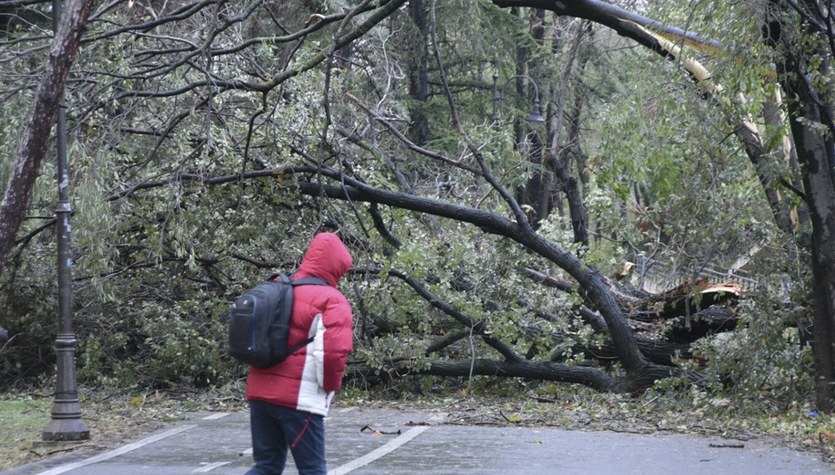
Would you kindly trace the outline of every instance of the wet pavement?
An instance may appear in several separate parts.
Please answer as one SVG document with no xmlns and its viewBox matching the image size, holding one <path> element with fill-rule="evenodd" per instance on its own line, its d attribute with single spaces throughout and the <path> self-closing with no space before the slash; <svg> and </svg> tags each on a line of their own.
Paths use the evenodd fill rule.
<svg viewBox="0 0 835 475">
<path fill-rule="evenodd" d="M 335 408 L 325 422 L 329 474 L 548 474 L 710 474 L 835 474 L 832 467 L 824 463 L 814 454 L 794 451 L 759 440 L 744 441 L 669 434 L 635 434 L 601 431 L 570 431 L 553 428 L 473 426 L 444 424 L 445 414 L 438 412 L 416 412 L 356 407 Z M 5 471 L 1 475 L 179 475 L 205 473 L 217 475 L 243 474 L 252 463 L 247 413 L 202 413 L 154 432 L 116 449 L 103 453 L 74 452 Z M 297 474 L 291 458 L 285 474 Z"/>
</svg>

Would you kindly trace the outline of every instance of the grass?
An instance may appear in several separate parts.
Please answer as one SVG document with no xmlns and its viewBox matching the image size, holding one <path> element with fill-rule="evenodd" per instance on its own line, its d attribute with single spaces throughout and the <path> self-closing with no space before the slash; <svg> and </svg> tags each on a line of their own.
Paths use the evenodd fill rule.
<svg viewBox="0 0 835 475">
<path fill-rule="evenodd" d="M 41 433 L 50 421 L 51 401 L 46 399 L 0 399 L 0 425 L 3 429 L 0 433 L 0 471 L 31 461 L 40 457 L 34 446 L 41 440 Z"/>
<path fill-rule="evenodd" d="M 56 443 L 42 443 L 42 433 L 51 419 L 52 398 L 34 396 L 30 394 L 0 394 L 0 471 L 70 451 L 102 452 L 118 447 L 129 441 L 136 440 L 170 422 L 181 420 L 191 411 L 212 410 L 233 411 L 243 407 L 240 401 L 201 393 L 164 394 L 152 391 L 134 392 L 109 392 L 84 390 L 80 395 L 82 419 L 90 429 L 90 439 L 85 441 Z"/>
</svg>

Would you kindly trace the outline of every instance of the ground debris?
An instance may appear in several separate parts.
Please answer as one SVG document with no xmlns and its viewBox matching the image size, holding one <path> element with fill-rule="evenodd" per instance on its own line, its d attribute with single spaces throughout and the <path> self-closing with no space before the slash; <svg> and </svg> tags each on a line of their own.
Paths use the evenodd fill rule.
<svg viewBox="0 0 835 475">
<path fill-rule="evenodd" d="M 376 436 L 389 435 L 401 435 L 401 431 L 399 429 L 395 431 L 387 431 L 379 430 L 374 428 L 369 425 L 364 425 L 360 430 L 360 432 L 370 431 L 372 433 Z"/>
</svg>

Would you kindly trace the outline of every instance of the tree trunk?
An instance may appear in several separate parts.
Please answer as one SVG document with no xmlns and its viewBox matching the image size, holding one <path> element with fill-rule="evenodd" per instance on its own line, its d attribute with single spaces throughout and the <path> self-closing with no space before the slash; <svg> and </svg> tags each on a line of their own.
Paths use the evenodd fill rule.
<svg viewBox="0 0 835 475">
<path fill-rule="evenodd" d="M 603 372 L 596 368 L 569 365 L 546 362 L 532 362 L 528 361 L 508 362 L 480 359 L 464 361 L 440 361 L 430 363 L 429 367 L 424 369 L 413 369 L 404 365 L 396 367 L 392 370 L 399 374 L 427 374 L 450 377 L 469 377 L 478 375 L 508 377 L 514 377 L 582 384 L 603 392 L 610 392 L 619 389 L 616 381 Z M 350 365 L 346 373 L 346 378 L 363 377 L 378 372 L 377 368 Z"/>
<path fill-rule="evenodd" d="M 413 119 L 410 132 L 412 141 L 421 146 L 426 144 L 430 137 L 430 128 L 425 108 L 428 104 L 428 61 L 429 55 L 427 50 L 428 34 L 428 26 L 426 16 L 426 7 L 423 0 L 410 0 L 409 5 L 410 15 L 419 35 L 412 45 L 413 49 L 409 53 L 409 69 L 410 87 L 409 92 L 411 97 L 417 104 L 412 111 Z"/>
<path fill-rule="evenodd" d="M 2 272 L 8 255 L 15 242 L 15 237 L 28 208 L 29 199 L 40 169 L 41 162 L 46 152 L 50 132 L 55 121 L 66 81 L 80 42 L 81 35 L 85 27 L 92 4 L 92 0 L 68 0 L 50 50 L 49 57 L 38 88 L 32 113 L 23 132 L 14 166 L 8 182 L 0 208 L 0 272 Z"/>
<path fill-rule="evenodd" d="M 831 90 L 816 90 L 812 78 L 814 74 L 829 77 L 834 51 L 825 46 L 835 43 L 831 29 L 828 36 L 796 17 L 795 12 L 784 10 L 783 2 L 772 1 L 771 17 L 766 25 L 766 42 L 778 52 L 778 77 L 788 99 L 789 120 L 798 158 L 802 168 L 806 202 L 812 224 L 811 263 L 813 277 L 814 341 L 816 404 L 820 411 L 831 413 L 835 408 L 835 143 L 832 138 L 835 131 Z M 820 47 L 799 45 L 798 35 L 818 39 Z M 823 12 L 814 8 L 816 2 L 801 2 L 803 8 L 810 7 L 810 12 Z M 822 126 L 826 131 L 818 130 Z"/>
<path fill-rule="evenodd" d="M 646 356 L 648 360 L 659 365 L 670 366 L 674 366 L 674 358 L 685 359 L 689 359 L 693 356 L 688 344 L 678 343 L 674 343 L 663 341 L 656 341 L 639 337 L 636 339 L 642 354 Z M 610 341 L 605 341 L 598 347 L 594 347 L 586 349 L 586 357 L 604 361 L 608 360 L 613 361 L 617 361 L 617 357 L 616 348 L 612 345 Z"/>
<path fill-rule="evenodd" d="M 709 335 L 733 330 L 737 327 L 738 321 L 736 313 L 728 308 L 719 306 L 717 307 L 711 307 L 698 312 L 689 319 L 682 316 L 676 318 L 671 321 L 671 326 L 665 333 L 665 340 L 671 344 L 688 344 L 696 341 Z"/>
<path fill-rule="evenodd" d="M 566 124 L 564 119 L 570 84 L 575 62 L 577 63 L 577 74 L 582 75 L 589 57 L 582 52 L 582 43 L 590 29 L 583 26 L 577 31 L 569 49 L 567 63 L 563 72 L 560 86 L 555 96 L 555 108 L 552 134 L 550 138 L 551 143 L 544 163 L 554 174 L 560 187 L 565 194 L 574 237 L 573 242 L 588 246 L 589 240 L 586 209 L 578 179 L 572 176 L 572 158 L 575 150 L 579 148 L 579 138 L 582 107 L 586 99 L 581 90 L 574 91 L 574 108 L 568 115 Z M 567 132 L 563 135 L 563 127 Z"/>
<path fill-rule="evenodd" d="M 811 91 L 803 89 L 805 85 L 799 80 L 789 80 L 786 85 L 787 91 L 799 92 L 800 104 L 790 105 L 792 133 L 798 150 L 798 156 L 804 171 L 804 182 L 812 225 L 812 260 L 814 324 L 814 349 L 816 373 L 816 401 L 820 411 L 829 412 L 835 411 L 835 177 L 832 170 L 835 165 L 835 155 L 832 142 L 809 125 L 821 123 L 822 115 Z"/>
</svg>

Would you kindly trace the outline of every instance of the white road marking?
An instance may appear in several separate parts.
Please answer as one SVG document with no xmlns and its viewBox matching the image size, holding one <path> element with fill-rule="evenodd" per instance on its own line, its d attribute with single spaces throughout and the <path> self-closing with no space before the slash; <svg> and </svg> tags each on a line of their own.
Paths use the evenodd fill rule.
<svg viewBox="0 0 835 475">
<path fill-rule="evenodd" d="M 113 458 L 158 441 L 196 427 L 195 425 L 185 425 L 141 440 L 118 448 L 109 452 L 101 454 L 76 462 L 56 467 L 36 475 L 57 475 L 63 473 L 85 466 Z"/>
<path fill-rule="evenodd" d="M 431 426 L 416 426 L 384 445 L 372 451 L 365 455 L 332 470 L 328 471 L 328 475 L 343 475 L 366 465 L 392 452 L 416 437 L 423 432 L 427 430 Z"/>
<path fill-rule="evenodd" d="M 191 472 L 192 473 L 205 473 L 209 472 L 214 469 L 231 463 L 230 461 L 225 461 L 227 462 L 217 462 L 209 464 L 206 465 Z"/>
<path fill-rule="evenodd" d="M 222 418 L 230 414 L 228 413 L 223 412 L 221 413 L 215 413 L 210 415 L 203 418 L 203 420 L 214 420 Z"/>
</svg>

